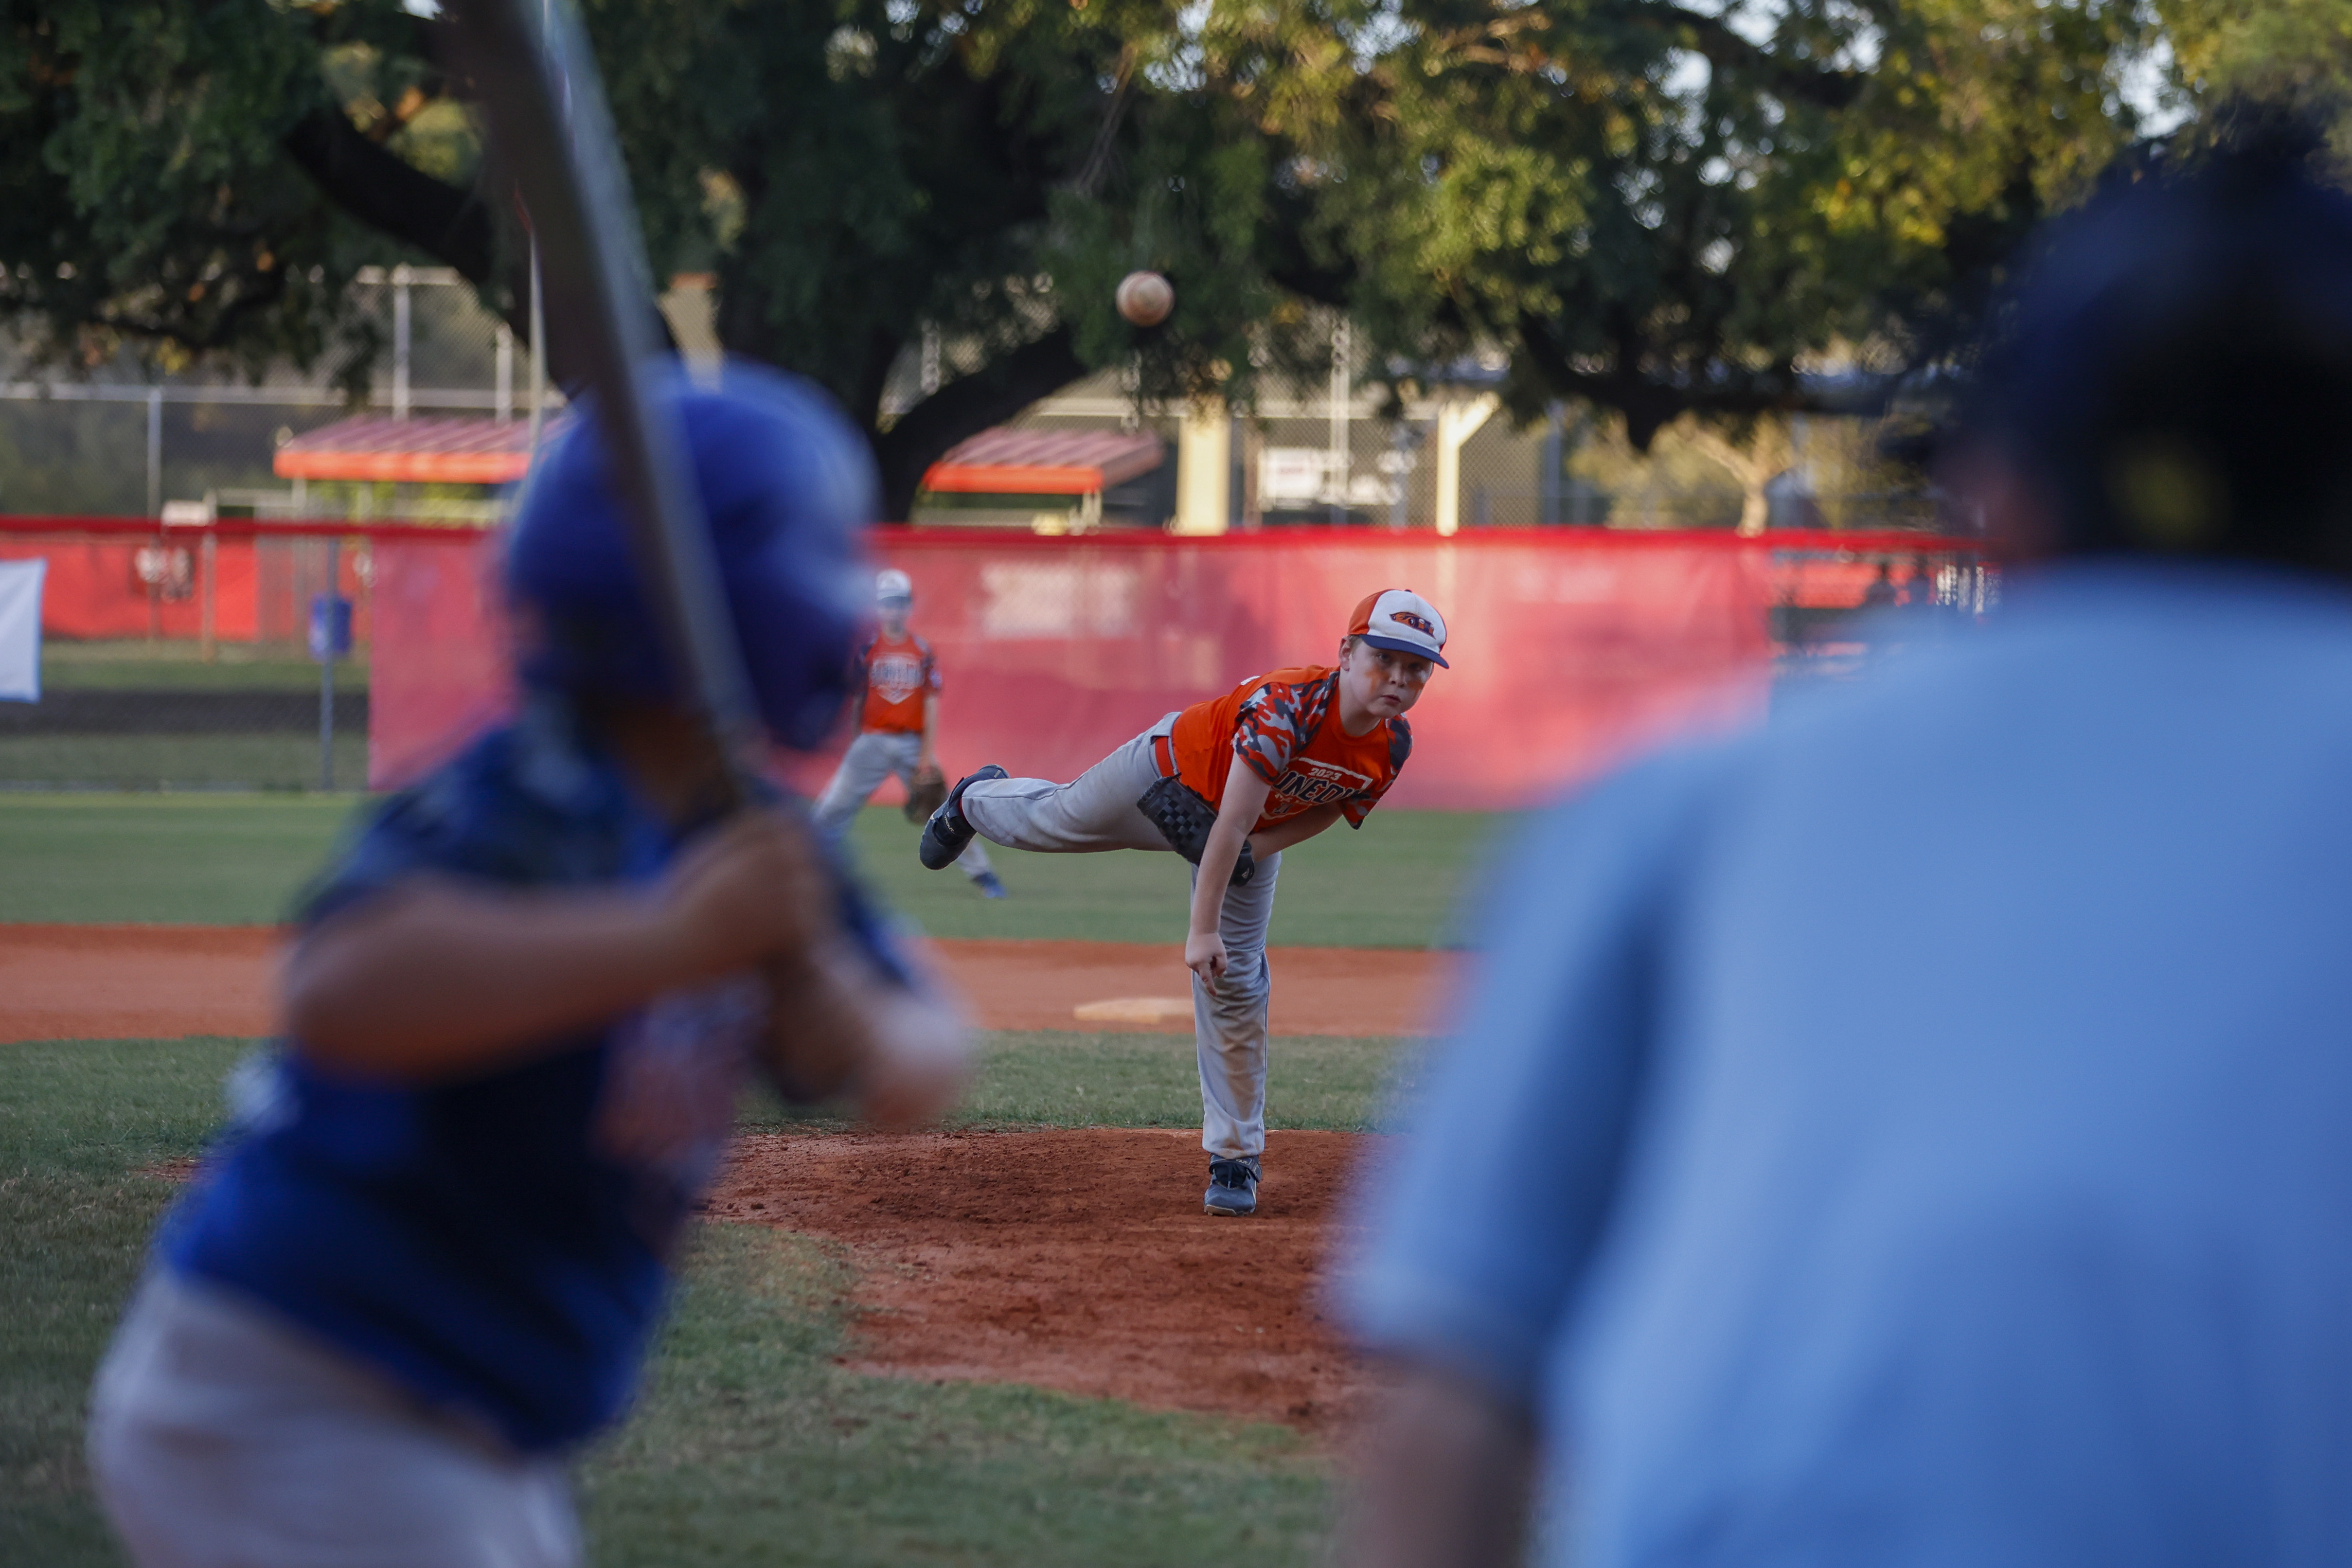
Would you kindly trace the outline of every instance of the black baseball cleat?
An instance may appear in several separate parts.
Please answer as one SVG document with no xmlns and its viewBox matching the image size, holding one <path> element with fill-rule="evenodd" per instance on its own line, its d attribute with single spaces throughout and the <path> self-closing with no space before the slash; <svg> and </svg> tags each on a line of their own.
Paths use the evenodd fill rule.
<svg viewBox="0 0 2352 1568">
<path fill-rule="evenodd" d="M 1208 1215 L 1226 1216 L 1253 1215 L 1256 1206 L 1255 1193 L 1260 1178 L 1260 1165 L 1257 1157 L 1244 1159 L 1211 1158 L 1210 1166 L 1211 1182 L 1204 1194 L 1204 1210 Z"/>
<path fill-rule="evenodd" d="M 919 847 L 919 857 L 924 868 L 939 871 L 954 863 L 971 842 L 975 831 L 959 810 L 964 791 L 973 783 L 1008 777 L 1005 768 L 991 763 L 959 780 L 946 799 L 927 821 Z"/>
</svg>

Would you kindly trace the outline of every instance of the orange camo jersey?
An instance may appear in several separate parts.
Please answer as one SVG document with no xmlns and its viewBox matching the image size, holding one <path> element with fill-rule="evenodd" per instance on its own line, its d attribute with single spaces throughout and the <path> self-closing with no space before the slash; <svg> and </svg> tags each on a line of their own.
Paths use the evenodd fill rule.
<svg viewBox="0 0 2352 1568">
<path fill-rule="evenodd" d="M 1411 751 L 1411 730 L 1402 716 L 1381 721 L 1362 736 L 1348 736 L 1339 723 L 1336 669 L 1328 666 L 1280 669 L 1243 683 L 1224 696 L 1195 704 L 1180 713 L 1170 737 L 1180 779 L 1213 805 L 1220 805 L 1233 758 L 1237 755 L 1272 788 L 1265 811 L 1251 831 L 1257 832 L 1317 805 L 1339 805 L 1351 826 L 1359 826 L 1396 778 Z"/>
<path fill-rule="evenodd" d="M 925 697 L 940 689 L 941 682 L 933 651 L 928 642 L 909 632 L 895 639 L 878 632 L 861 647 L 858 657 L 865 693 L 860 718 L 861 730 L 904 733 L 921 733 Z"/>
</svg>

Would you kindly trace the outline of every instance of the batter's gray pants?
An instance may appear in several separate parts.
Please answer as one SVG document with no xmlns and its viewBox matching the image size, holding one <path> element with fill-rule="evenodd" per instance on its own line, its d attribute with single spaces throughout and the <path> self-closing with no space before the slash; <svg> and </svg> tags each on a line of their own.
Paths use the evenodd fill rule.
<svg viewBox="0 0 2352 1568">
<path fill-rule="evenodd" d="M 1249 884 L 1227 889 L 1221 914 L 1221 932 L 1229 959 L 1226 973 L 1213 983 L 1192 977 L 1197 1061 L 1203 1105 L 1203 1148 L 1215 1156 L 1247 1159 L 1264 1152 L 1270 975 L 1265 948 L 1281 859 L 1279 854 L 1260 860 Z M 1067 784 L 1035 779 L 985 780 L 965 789 L 961 810 L 980 836 L 1002 846 L 1040 852 L 1090 852 L 1125 848 L 1172 853 L 1164 837 L 1135 804 L 1160 776 L 1153 754 L 1152 736 L 1167 733 L 1176 715 L 1171 713 Z"/>
<path fill-rule="evenodd" d="M 910 789 L 921 738 L 913 732 L 866 731 L 855 737 L 834 775 L 812 811 L 817 828 L 830 837 L 838 837 L 856 813 L 892 773 Z M 992 870 L 984 848 L 975 840 L 955 864 L 975 880 Z"/>
<path fill-rule="evenodd" d="M 145 1568 L 574 1568 L 583 1556 L 564 1466 L 558 1459 L 522 1458 L 420 1405 L 384 1379 L 238 1296 L 159 1268 L 136 1293 L 97 1378 L 86 1444 L 94 1486 L 132 1562 Z"/>
</svg>

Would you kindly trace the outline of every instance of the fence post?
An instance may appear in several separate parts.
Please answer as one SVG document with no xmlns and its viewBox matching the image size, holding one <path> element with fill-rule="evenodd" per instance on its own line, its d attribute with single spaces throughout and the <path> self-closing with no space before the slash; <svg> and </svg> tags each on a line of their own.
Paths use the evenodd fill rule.
<svg viewBox="0 0 2352 1568">
<path fill-rule="evenodd" d="M 215 661 L 217 551 L 217 538 L 212 525 L 208 523 L 202 539 L 200 552 L 202 576 L 200 637 L 200 660 L 207 665 Z"/>
<path fill-rule="evenodd" d="M 1328 521 L 1336 525 L 1347 522 L 1347 495 L 1349 488 L 1350 458 L 1349 433 L 1352 344 L 1350 324 L 1343 316 L 1333 327 L 1329 395 L 1329 450 L 1327 461 L 1328 484 L 1331 494 Z"/>
<path fill-rule="evenodd" d="M 541 261 L 535 232 L 530 238 L 529 312 L 530 342 L 528 447 L 530 463 L 534 466 L 542 433 L 546 386 L 545 323 Z"/>
<path fill-rule="evenodd" d="M 1564 412 L 1561 405 L 1555 401 L 1547 407 L 1545 433 L 1542 440 L 1538 492 L 1538 522 L 1549 527 L 1561 523 L 1561 493 L 1563 486 L 1565 450 Z"/>
<path fill-rule="evenodd" d="M 394 267 L 392 276 L 394 293 L 394 320 L 393 416 L 397 420 L 410 417 L 412 326 L 411 275 L 409 268 L 404 264 Z"/>
<path fill-rule="evenodd" d="M 513 417 L 514 366 L 514 335 L 510 326 L 502 321 L 496 329 L 494 371 L 496 423 L 509 423 Z"/>
<path fill-rule="evenodd" d="M 336 602 L 340 596 L 339 568 L 340 538 L 331 538 L 327 541 L 324 604 L 326 614 L 325 634 L 320 653 L 320 789 L 331 793 L 334 787 L 333 740 L 334 734 L 334 675 L 337 647 L 336 628 Z"/>
<path fill-rule="evenodd" d="M 150 387 L 147 395 L 146 460 L 146 515 L 160 518 L 162 499 L 161 461 L 163 388 L 157 385 Z"/>
</svg>

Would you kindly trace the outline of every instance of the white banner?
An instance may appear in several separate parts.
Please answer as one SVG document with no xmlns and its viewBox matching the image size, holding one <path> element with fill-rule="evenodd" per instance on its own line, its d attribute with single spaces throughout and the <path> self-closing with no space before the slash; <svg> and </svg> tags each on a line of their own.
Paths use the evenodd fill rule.
<svg viewBox="0 0 2352 1568">
<path fill-rule="evenodd" d="M 41 607 L 47 562 L 43 559 L 0 562 L 0 700 L 39 701 L 40 692 Z"/>
</svg>

